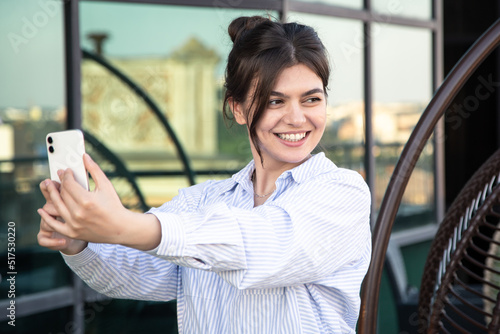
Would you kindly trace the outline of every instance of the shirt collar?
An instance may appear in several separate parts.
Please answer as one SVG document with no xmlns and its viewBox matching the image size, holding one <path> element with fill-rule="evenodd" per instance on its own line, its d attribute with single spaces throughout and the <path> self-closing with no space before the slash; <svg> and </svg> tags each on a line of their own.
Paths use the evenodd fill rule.
<svg viewBox="0 0 500 334">
<path fill-rule="evenodd" d="M 337 167 L 332 161 L 325 157 L 325 153 L 322 152 L 315 154 L 305 162 L 298 166 L 290 170 L 284 172 L 280 177 L 286 177 L 291 174 L 295 182 L 300 183 L 304 182 L 308 179 L 316 176 L 325 172 L 333 170 Z"/>
<path fill-rule="evenodd" d="M 249 189 L 253 189 L 253 187 L 251 179 L 253 172 L 255 168 L 255 164 L 254 160 L 251 160 L 244 168 L 232 176 L 232 180 L 236 183 L 240 184 L 241 185 L 248 191 Z"/>
<path fill-rule="evenodd" d="M 279 178 L 286 178 L 291 175 L 295 182 L 300 183 L 310 178 L 327 171 L 337 168 L 337 167 L 332 161 L 325 157 L 325 153 L 321 152 L 314 155 L 305 162 L 298 166 L 290 170 L 288 170 L 282 173 Z M 253 188 L 251 181 L 251 176 L 255 168 L 255 163 L 253 159 L 240 171 L 232 176 L 232 180 L 246 188 Z"/>
</svg>

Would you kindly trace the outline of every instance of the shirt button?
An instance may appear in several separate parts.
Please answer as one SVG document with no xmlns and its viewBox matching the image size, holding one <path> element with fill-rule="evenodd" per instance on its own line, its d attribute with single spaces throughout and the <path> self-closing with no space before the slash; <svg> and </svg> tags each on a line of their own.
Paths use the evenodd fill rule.
<svg viewBox="0 0 500 334">
<path fill-rule="evenodd" d="M 168 253 L 173 253 L 175 251 L 175 247 L 173 246 L 169 246 L 167 250 Z"/>
</svg>

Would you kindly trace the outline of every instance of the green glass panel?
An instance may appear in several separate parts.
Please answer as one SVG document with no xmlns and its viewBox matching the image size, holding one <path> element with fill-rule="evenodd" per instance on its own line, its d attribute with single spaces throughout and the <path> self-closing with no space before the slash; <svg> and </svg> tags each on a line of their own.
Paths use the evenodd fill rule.
<svg viewBox="0 0 500 334">
<path fill-rule="evenodd" d="M 400 27 L 382 24 L 374 24 L 372 31 L 373 39 L 373 94 L 374 98 L 373 109 L 375 146 L 373 151 L 376 161 L 376 190 L 375 195 L 377 208 L 379 207 L 396 163 L 413 129 L 431 98 L 432 90 L 432 36 L 430 31 L 418 28 Z M 397 226 L 403 228 L 430 223 L 434 221 L 434 173 L 433 144 L 430 140 L 423 150 L 410 179 L 402 200 L 397 220 Z"/>
<path fill-rule="evenodd" d="M 46 203 L 39 189 L 39 183 L 49 176 L 46 157 L 45 136 L 48 132 L 64 129 L 66 118 L 62 10 L 62 2 L 30 0 L 22 1 L 6 0 L 0 3 L 0 99 L 0 255 L 2 280 L 0 284 L 0 290 L 5 292 L 0 297 L 1 302 L 15 299 L 8 297 L 12 291 L 15 298 L 67 285 L 71 282 L 70 272 L 57 252 L 40 247 L 37 243 L 37 234 L 39 230 L 40 216 L 35 211 Z M 6 281 L 14 275 L 15 281 Z"/>
<path fill-rule="evenodd" d="M 209 175 L 199 175 L 195 182 L 201 182 L 209 178 L 225 178 L 252 159 L 246 130 L 238 126 L 227 129 L 222 118 L 223 79 L 227 56 L 232 45 L 226 29 L 235 17 L 257 15 L 278 15 L 267 11 L 110 3 L 82 2 L 80 6 L 81 42 L 84 49 L 96 53 L 100 50 L 102 56 L 136 83 L 151 97 L 172 126 L 195 171 L 210 171 Z M 177 155 L 177 150 L 164 128 L 143 100 L 108 71 L 90 59 L 82 61 L 82 103 L 83 127 L 124 162 L 131 172 L 183 172 L 183 166 Z M 138 177 L 137 182 L 149 206 L 159 206 L 177 194 L 178 189 L 189 185 L 187 177 L 181 176 L 160 176 Z"/>
<path fill-rule="evenodd" d="M 363 6 L 363 0 L 300 0 L 298 1 L 304 2 L 317 3 L 321 3 L 338 6 L 356 9 L 361 9 Z"/>
<path fill-rule="evenodd" d="M 428 20 L 432 18 L 432 1 L 430 0 L 372 0 L 372 6 L 373 10 L 382 14 L 388 15 L 390 21 L 390 16 L 401 16 L 411 18 L 421 19 Z"/>
</svg>

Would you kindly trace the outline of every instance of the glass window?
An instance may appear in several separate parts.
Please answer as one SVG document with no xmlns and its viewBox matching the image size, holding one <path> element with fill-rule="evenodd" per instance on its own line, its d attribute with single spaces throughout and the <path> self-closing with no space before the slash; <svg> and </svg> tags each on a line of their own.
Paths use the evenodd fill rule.
<svg viewBox="0 0 500 334">
<path fill-rule="evenodd" d="M 90 55 L 98 55 L 133 81 L 149 96 L 172 127 L 197 174 L 196 182 L 217 178 L 225 178 L 245 165 L 251 157 L 245 127 L 235 125 L 227 130 L 222 117 L 223 77 L 226 58 L 231 46 L 226 27 L 233 18 L 243 15 L 269 15 L 278 18 L 277 12 L 214 7 L 178 6 L 81 0 L 79 4 L 81 46 Z M 66 124 L 63 7 L 67 1 L 41 0 L 0 0 L 0 44 L 0 203 L 1 236 L 5 236 L 10 222 L 16 226 L 16 298 L 71 284 L 71 273 L 58 253 L 38 246 L 36 239 L 40 219 L 35 210 L 45 204 L 38 188 L 38 183 L 49 175 L 44 139 L 47 132 L 65 129 Z M 87 149 L 108 173 L 125 205 L 142 210 L 137 204 L 144 195 L 147 207 L 160 205 L 174 197 L 179 189 L 189 184 L 173 141 L 155 113 L 133 90 L 88 55 L 82 61 L 82 96 L 83 128 L 89 137 Z M 373 52 L 373 102 L 376 168 L 375 197 L 378 208 L 397 160 L 409 136 L 432 94 L 432 31 L 424 29 L 371 23 Z M 363 22 L 341 18 L 292 12 L 287 19 L 314 26 L 329 51 L 332 69 L 328 101 L 328 125 L 321 146 L 337 165 L 364 173 Z M 177 332 L 175 302 L 162 303 L 122 300 L 87 302 L 82 317 L 88 332 L 155 330 L 160 327 L 166 332 Z M 434 221 L 434 146 L 429 142 L 423 151 L 407 187 L 396 221 L 395 230 Z M 66 307 L 24 317 L 15 328 L 2 321 L 0 327 L 1 333 L 65 331 L 72 325 L 73 307 Z M 384 15 L 429 20 L 432 16 L 432 1 L 372 0 L 373 11 Z M 363 10 L 364 0 L 296 0 L 304 6 L 314 3 Z M 7 238 L 0 238 L 0 260 L 7 263 Z M 0 291 L 9 291 L 9 281 L 0 279 Z M 408 267 L 409 283 L 418 275 Z M 7 303 L 7 292 L 0 301 Z M 421 252 L 418 244 L 412 252 Z M 412 260 L 405 255 L 406 264 Z"/>
<path fill-rule="evenodd" d="M 75 325 L 72 320 L 72 314 L 73 308 L 71 307 L 58 308 L 60 309 L 35 314 L 20 318 L 16 318 L 15 326 L 9 325 L 7 321 L 0 322 L 0 332 L 3 334 L 36 333 L 75 333 Z"/>
<path fill-rule="evenodd" d="M 364 112 L 363 89 L 363 27 L 361 22 L 347 19 L 333 18 L 307 14 L 291 13 L 289 21 L 297 21 L 314 27 L 328 50 L 330 58 L 332 71 L 329 85 L 328 108 L 328 124 L 321 145 L 325 149 L 328 156 L 339 166 L 356 170 L 363 174 L 364 170 Z"/>
<path fill-rule="evenodd" d="M 300 0 L 298 1 L 304 2 L 319 3 L 323 3 L 336 6 L 352 8 L 357 9 L 361 9 L 363 6 L 363 0 Z"/>
<path fill-rule="evenodd" d="M 405 16 L 410 18 L 425 19 L 432 19 L 432 0 L 417 0 L 419 1 L 411 0 L 372 0 L 372 4 L 373 10 L 386 15 L 393 16 Z"/>
<path fill-rule="evenodd" d="M 0 160 L 0 254 L 2 263 L 7 263 L 8 253 L 7 234 L 8 228 L 15 224 L 15 256 L 16 282 L 16 297 L 70 284 L 69 271 L 58 253 L 38 246 L 36 236 L 39 230 L 40 217 L 36 212 L 45 202 L 38 188 L 39 183 L 49 176 L 45 142 L 47 132 L 64 129 L 66 120 L 63 38 L 62 2 L 30 0 L 24 1 L 7 0 L 0 2 L 0 71 Z M 1 291 L 8 291 L 8 282 L 4 279 L 0 284 Z M 7 265 L 0 274 L 5 275 Z M 0 299 L 8 298 L 6 293 Z"/>
<path fill-rule="evenodd" d="M 227 56 L 233 44 L 226 31 L 229 23 L 239 15 L 278 15 L 264 11 L 109 3 L 80 2 L 80 35 L 82 48 L 103 58 L 137 84 L 154 102 L 173 128 L 195 171 L 203 171 L 196 178 L 197 183 L 209 178 L 225 178 L 248 163 L 251 153 L 245 128 L 234 126 L 228 131 L 222 119 L 223 79 Z M 98 155 L 98 162 L 110 173 L 112 182 L 126 205 L 134 201 L 130 196 L 124 201 L 130 188 L 112 176 L 116 167 L 110 166 L 109 154 L 116 156 L 130 172 L 150 175 L 137 178 L 140 190 L 148 206 L 159 206 L 177 194 L 179 189 L 189 185 L 187 178 L 181 174 L 183 168 L 172 140 L 148 105 L 110 71 L 88 57 L 82 61 L 82 118 L 84 130 L 100 142 L 89 149 L 96 155 L 104 145 L 110 152 Z M 90 330 L 145 328 L 138 320 L 149 314 L 148 322 L 152 328 L 162 328 L 169 332 L 176 332 L 175 303 L 161 303 L 152 305 L 138 301 L 115 301 L 106 307 L 86 326 Z M 124 328 L 123 312 L 130 312 L 129 320 Z"/>
<path fill-rule="evenodd" d="M 200 172 L 195 181 L 200 182 L 207 178 L 214 178 L 215 173 L 225 173 L 224 177 L 243 166 L 252 158 L 246 132 L 236 126 L 228 131 L 222 119 L 222 85 L 226 59 L 232 45 L 226 29 L 233 18 L 243 15 L 278 15 L 272 12 L 228 9 L 86 2 L 80 4 L 81 43 L 83 48 L 94 53 L 101 52 L 103 57 L 141 87 L 153 100 L 172 127 L 179 141 L 189 158 L 193 169 Z M 177 194 L 178 189 L 189 185 L 187 178 L 182 175 L 183 166 L 177 155 L 177 148 L 151 109 L 129 88 L 102 66 L 91 60 L 85 59 L 82 64 L 82 98 L 83 128 L 94 136 L 115 155 L 123 161 L 129 171 L 140 173 L 176 173 L 181 175 L 168 177 L 152 176 L 138 178 L 138 184 L 145 197 L 148 206 L 159 206 Z"/>
<path fill-rule="evenodd" d="M 374 153 L 376 160 L 376 205 L 378 209 L 397 160 L 414 127 L 431 98 L 432 90 L 432 36 L 430 31 L 424 29 L 375 24 L 373 24 L 373 86 L 374 102 L 373 106 L 374 120 L 374 132 L 375 142 Z M 407 187 L 399 212 L 399 218 L 407 217 L 409 221 L 404 225 L 428 223 L 433 221 L 434 199 L 433 146 L 430 141 L 423 151 Z"/>
</svg>

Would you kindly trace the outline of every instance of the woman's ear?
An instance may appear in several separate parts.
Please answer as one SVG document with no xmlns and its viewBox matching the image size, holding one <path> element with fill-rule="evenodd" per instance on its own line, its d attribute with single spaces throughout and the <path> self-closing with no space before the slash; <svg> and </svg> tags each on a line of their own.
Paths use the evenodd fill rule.
<svg viewBox="0 0 500 334">
<path fill-rule="evenodd" d="M 233 98 L 229 98 L 228 101 L 229 106 L 231 110 L 235 120 L 238 124 L 243 125 L 247 124 L 247 122 L 244 111 L 244 107 L 242 103 L 236 102 Z"/>
</svg>

